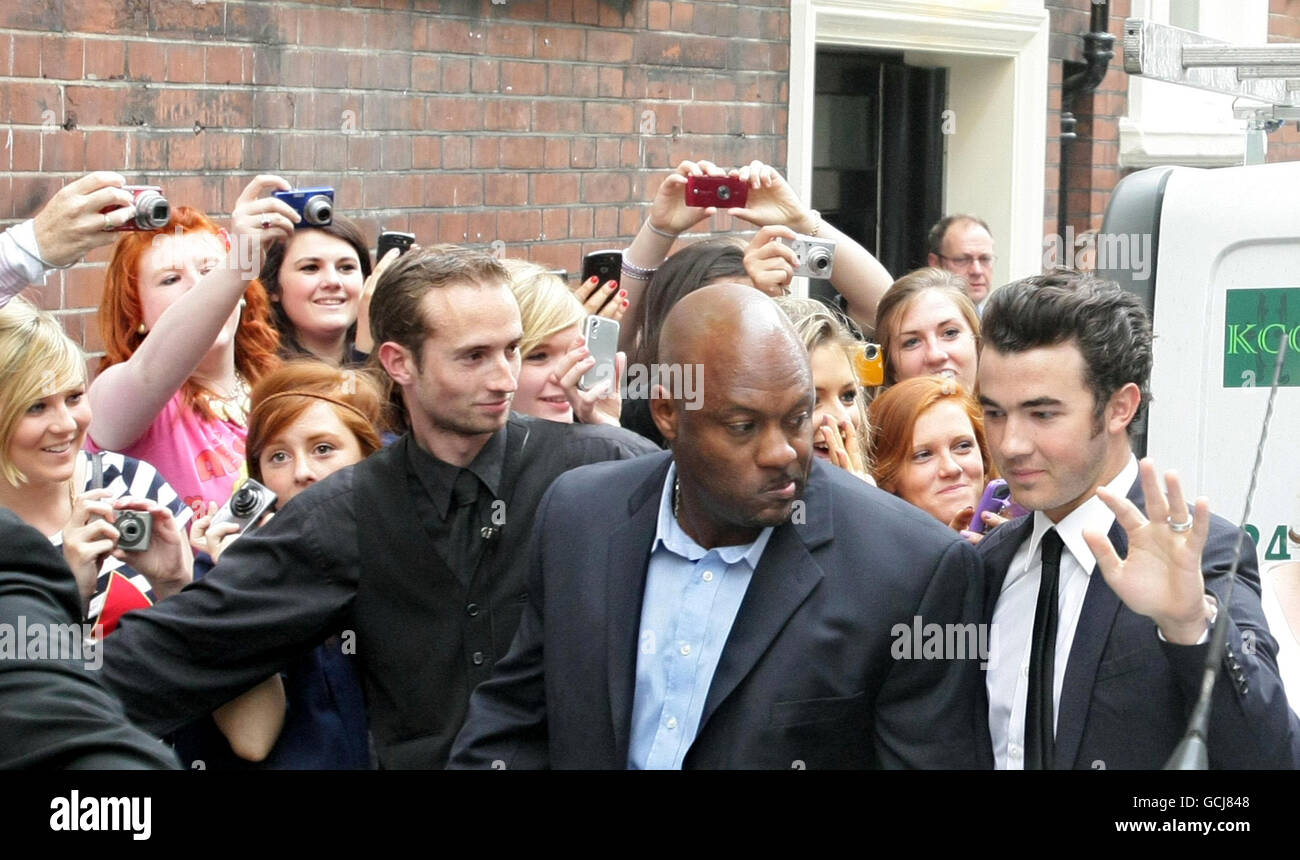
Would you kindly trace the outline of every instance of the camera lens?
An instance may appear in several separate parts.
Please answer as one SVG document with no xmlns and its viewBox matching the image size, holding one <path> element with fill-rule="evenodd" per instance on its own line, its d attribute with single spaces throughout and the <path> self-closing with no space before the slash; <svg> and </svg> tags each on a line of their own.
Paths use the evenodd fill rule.
<svg viewBox="0 0 1300 860">
<path fill-rule="evenodd" d="M 875 361 L 878 357 L 880 353 L 880 348 L 878 344 L 868 343 L 863 347 L 863 353 L 865 358 L 870 361 Z"/>
<path fill-rule="evenodd" d="M 231 498 L 230 505 L 231 513 L 240 518 L 246 518 L 257 508 L 259 496 L 256 490 L 248 486 L 243 486 Z"/>
<path fill-rule="evenodd" d="M 120 535 L 121 541 L 131 544 L 137 543 L 140 539 L 142 535 L 142 526 L 138 519 L 133 516 L 120 516 L 118 524 L 118 528 Z"/>
<path fill-rule="evenodd" d="M 168 225 L 171 215 L 169 202 L 157 193 L 149 192 L 140 195 L 136 201 L 137 213 L 135 219 L 137 226 L 147 230 L 160 229 Z"/>
<path fill-rule="evenodd" d="M 724 185 L 717 188 L 717 196 L 719 200 L 730 200 L 732 192 L 730 187 Z"/>
<path fill-rule="evenodd" d="M 316 195 L 308 200 L 303 207 L 303 218 L 306 223 L 319 226 L 329 224 L 332 218 L 332 201 L 324 195 Z"/>
</svg>

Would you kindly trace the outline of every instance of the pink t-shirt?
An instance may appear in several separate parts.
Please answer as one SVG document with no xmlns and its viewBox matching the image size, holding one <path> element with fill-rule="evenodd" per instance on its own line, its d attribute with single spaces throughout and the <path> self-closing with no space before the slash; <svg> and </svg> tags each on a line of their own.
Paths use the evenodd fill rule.
<svg viewBox="0 0 1300 860">
<path fill-rule="evenodd" d="M 121 449 L 120 453 L 151 463 L 187 505 L 199 515 L 206 513 L 208 501 L 222 505 L 228 500 L 235 486 L 246 474 L 245 450 L 246 428 L 233 422 L 219 419 L 206 420 L 184 404 L 182 391 L 177 391 L 142 436 L 132 445 Z M 92 451 L 102 450 L 88 438 L 86 448 Z"/>
</svg>

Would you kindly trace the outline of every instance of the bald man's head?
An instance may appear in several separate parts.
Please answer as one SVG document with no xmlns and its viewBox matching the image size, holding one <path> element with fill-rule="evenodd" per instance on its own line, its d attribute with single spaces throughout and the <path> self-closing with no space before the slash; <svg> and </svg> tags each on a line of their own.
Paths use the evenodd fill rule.
<svg viewBox="0 0 1300 860">
<path fill-rule="evenodd" d="M 695 291 L 676 304 L 665 321 L 659 345 L 659 362 L 679 368 L 694 365 L 703 396 L 698 409 L 689 409 L 679 393 L 656 389 L 651 415 L 675 454 L 681 488 L 681 523 L 688 533 L 705 547 L 749 542 L 761 527 L 782 523 L 802 492 L 810 464 L 815 396 L 807 351 L 784 315 L 771 299 L 749 286 L 718 284 Z"/>
</svg>

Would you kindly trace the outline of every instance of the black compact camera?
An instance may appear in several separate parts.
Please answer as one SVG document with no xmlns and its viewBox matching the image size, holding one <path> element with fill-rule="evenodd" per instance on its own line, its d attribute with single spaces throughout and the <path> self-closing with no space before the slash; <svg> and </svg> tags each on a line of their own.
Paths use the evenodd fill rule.
<svg viewBox="0 0 1300 860">
<path fill-rule="evenodd" d="M 334 201 L 334 187 L 312 187 L 274 192 L 273 196 L 285 202 L 299 213 L 302 219 L 298 226 L 323 226 L 331 223 Z"/>
<path fill-rule="evenodd" d="M 166 227 L 171 221 L 171 210 L 169 201 L 163 196 L 161 186 L 129 186 L 123 186 L 123 190 L 131 194 L 136 213 L 134 217 L 118 227 L 113 231 L 150 231 Z M 102 215 L 121 207 L 111 206 L 100 211 Z"/>
<path fill-rule="evenodd" d="M 275 502 L 277 497 L 275 493 L 261 483 L 249 478 L 232 495 L 213 518 L 210 528 L 222 522 L 233 522 L 239 526 L 238 534 L 242 534 L 258 522 L 265 513 Z"/>
<path fill-rule="evenodd" d="M 117 548 L 126 551 L 143 552 L 148 550 L 151 542 L 152 522 L 152 516 L 147 513 L 128 510 L 120 510 L 115 513 L 114 527 L 119 533 Z"/>
</svg>

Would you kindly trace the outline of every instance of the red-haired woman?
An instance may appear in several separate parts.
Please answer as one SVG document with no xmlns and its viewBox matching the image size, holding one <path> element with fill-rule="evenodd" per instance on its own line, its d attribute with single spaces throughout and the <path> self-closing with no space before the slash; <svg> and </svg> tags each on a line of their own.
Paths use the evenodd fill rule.
<svg viewBox="0 0 1300 860">
<path fill-rule="evenodd" d="M 282 676 L 274 676 L 216 711 L 212 721 L 200 720 L 175 737 L 177 752 L 186 763 L 202 759 L 208 768 L 247 768 L 249 760 L 269 769 L 364 769 L 370 766 L 367 718 L 353 651 L 337 635 L 292 664 Z M 363 371 L 340 370 L 315 359 L 289 360 L 253 387 L 247 454 L 249 474 L 277 494 L 276 508 L 282 508 L 314 483 L 369 456 L 381 446 L 377 428 L 384 402 L 379 384 Z M 234 529 L 229 522 L 210 527 L 212 511 L 194 523 L 190 539 L 218 560 Z M 211 575 L 222 575 L 218 566 Z"/>
<path fill-rule="evenodd" d="M 176 206 L 170 226 L 160 231 L 127 233 L 118 241 L 109 265 L 100 310 L 100 323 L 106 354 L 88 394 L 95 414 L 89 429 L 90 446 L 113 450 L 153 463 L 189 506 L 202 513 L 208 502 L 224 503 L 242 472 L 248 388 L 278 363 L 278 341 L 265 292 L 255 280 L 266 243 L 289 236 L 300 217 L 285 203 L 262 194 L 291 186 L 279 177 L 259 176 L 245 188 L 235 205 L 229 235 L 191 207 Z"/>
<path fill-rule="evenodd" d="M 879 487 L 924 510 L 976 543 L 981 536 L 966 530 L 988 480 L 995 476 L 983 427 L 982 410 L 972 396 L 952 379 L 923 375 L 894 384 L 873 400 L 868 411 L 873 432 L 872 470 Z M 988 523 L 999 523 L 1004 520 L 995 516 Z"/>
</svg>

